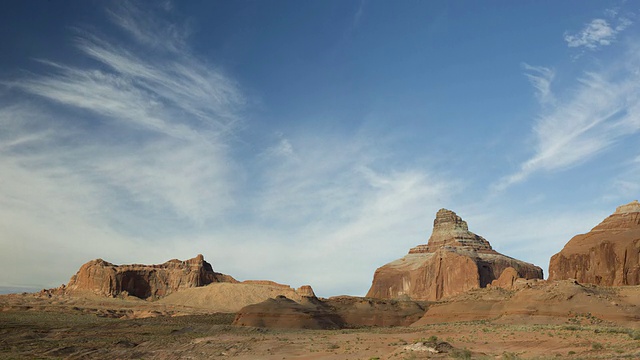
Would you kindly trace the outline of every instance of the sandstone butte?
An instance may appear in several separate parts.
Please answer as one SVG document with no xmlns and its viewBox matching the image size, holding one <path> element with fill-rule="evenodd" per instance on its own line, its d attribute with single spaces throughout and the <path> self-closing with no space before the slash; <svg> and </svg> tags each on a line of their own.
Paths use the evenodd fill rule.
<svg viewBox="0 0 640 360">
<path fill-rule="evenodd" d="M 437 212 L 431 237 L 426 245 L 419 245 L 411 249 L 407 255 L 377 269 L 367 296 L 372 298 L 426 300 L 433 301 L 459 294 L 475 288 L 484 288 L 500 277 L 504 270 L 515 271 L 519 278 L 532 279 L 543 279 L 543 273 L 540 267 L 501 254 L 494 250 L 486 239 L 469 231 L 467 223 L 452 211 L 446 209 L 442 209 Z"/>
<path fill-rule="evenodd" d="M 549 280 L 575 279 L 581 283 L 588 283 L 605 286 L 640 285 L 640 264 L 639 260 L 640 248 L 640 204 L 637 200 L 625 205 L 619 206 L 614 213 L 605 219 L 588 233 L 577 235 L 570 240 L 559 253 L 555 254 L 550 260 L 549 269 Z"/>
<path fill-rule="evenodd" d="M 198 254 L 195 258 L 183 261 L 174 259 L 158 265 L 115 265 L 100 259 L 93 260 L 82 265 L 78 272 L 71 278 L 68 284 L 63 290 L 67 293 L 92 293 L 96 295 L 113 297 L 125 293 L 142 299 L 159 298 L 181 289 L 203 286 L 215 282 L 225 282 L 238 283 L 235 279 L 228 275 L 214 272 L 211 264 L 205 261 L 203 255 Z"/>
</svg>

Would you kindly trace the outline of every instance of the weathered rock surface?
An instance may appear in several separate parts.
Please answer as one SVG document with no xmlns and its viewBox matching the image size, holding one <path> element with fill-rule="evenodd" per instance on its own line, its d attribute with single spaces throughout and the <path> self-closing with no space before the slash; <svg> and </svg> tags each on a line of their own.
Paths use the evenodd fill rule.
<svg viewBox="0 0 640 360">
<path fill-rule="evenodd" d="M 238 283 L 212 283 L 206 286 L 183 289 L 173 293 L 159 300 L 158 303 L 163 304 L 180 306 L 203 310 L 210 312 L 219 312 L 234 313 L 249 305 L 257 304 L 269 299 L 274 299 L 281 295 L 297 302 L 302 301 L 304 297 L 315 296 L 311 287 L 307 285 L 294 289 L 287 285 L 280 284 L 270 281 L 261 281 L 249 280 Z"/>
<path fill-rule="evenodd" d="M 573 280 L 564 280 L 560 281 L 533 281 L 530 287 L 507 291 L 499 288 L 485 289 L 477 289 L 430 306 L 424 316 L 411 326 L 421 326 L 429 324 L 464 321 L 489 320 L 496 323 L 517 324 L 564 324 L 569 323 L 589 325 L 597 324 L 605 320 L 635 327 L 640 319 L 639 295 L 640 287 L 602 287 L 580 284 Z"/>
<path fill-rule="evenodd" d="M 378 299 L 344 296 L 339 296 L 323 300 L 327 304 L 336 312 L 343 321 L 346 327 L 352 328 L 366 326 L 375 326 L 379 327 L 394 326 L 408 326 L 422 317 L 429 304 L 425 302 L 409 301 L 403 301 L 387 299 Z"/>
<path fill-rule="evenodd" d="M 496 287 L 502 288 L 508 290 L 513 290 L 517 279 L 520 277 L 518 273 L 513 267 L 507 267 L 502 273 L 498 279 L 492 281 L 491 286 Z"/>
<path fill-rule="evenodd" d="M 549 280 L 575 279 L 582 283 L 588 283 L 606 286 L 640 285 L 640 204 L 637 200 L 625 205 L 618 207 L 615 212 L 586 234 L 577 235 L 570 240 L 561 251 L 551 258 L 549 268 Z"/>
<path fill-rule="evenodd" d="M 284 296 L 279 296 L 274 299 L 268 299 L 260 303 L 247 306 L 243 308 L 237 313 L 233 325 L 275 328 L 316 329 L 338 329 L 344 327 L 343 321 L 330 308 L 315 297 L 311 297 L 304 299 L 299 302 L 289 299 Z"/>
<path fill-rule="evenodd" d="M 214 272 L 211 264 L 205 261 L 201 254 L 192 259 L 182 261 L 174 259 L 159 265 L 115 265 L 100 259 L 93 260 L 85 263 L 71 279 L 65 289 L 66 293 L 88 292 L 98 295 L 112 297 L 125 293 L 142 299 L 163 297 L 180 289 L 203 286 L 215 282 L 238 282 L 230 276 Z"/>
<path fill-rule="evenodd" d="M 234 325 L 274 328 L 313 329 L 326 329 L 355 328 L 365 326 L 407 326 L 419 320 L 425 314 L 426 304 L 421 302 L 373 299 L 343 296 L 320 300 L 314 296 L 305 297 L 297 301 L 280 296 L 274 299 L 268 299 L 260 303 L 247 306 L 239 310 L 234 321 Z"/>
<path fill-rule="evenodd" d="M 504 270 L 510 267 L 516 271 L 519 278 L 532 279 L 542 279 L 543 275 L 540 267 L 500 254 L 493 249 L 487 240 L 469 231 L 467 223 L 452 211 L 446 209 L 442 209 L 437 212 L 432 235 L 427 244 L 412 248 L 406 256 L 383 266 L 377 269 L 367 297 L 388 299 L 405 298 L 416 300 L 436 300 L 462 293 L 471 289 L 485 287 L 500 276 Z"/>
</svg>

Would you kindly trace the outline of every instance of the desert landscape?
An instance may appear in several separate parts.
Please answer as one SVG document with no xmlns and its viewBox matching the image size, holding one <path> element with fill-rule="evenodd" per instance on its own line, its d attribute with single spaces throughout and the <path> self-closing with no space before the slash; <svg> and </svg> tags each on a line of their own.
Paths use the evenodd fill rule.
<svg viewBox="0 0 640 360">
<path fill-rule="evenodd" d="M 575 236 L 550 261 L 550 277 L 545 281 L 540 267 L 497 253 L 486 239 L 471 232 L 466 222 L 451 210 L 438 210 L 429 243 L 412 248 L 405 257 L 382 266 L 375 273 L 367 297 L 339 296 L 319 299 L 309 284 L 295 288 L 267 280 L 239 281 L 228 275 L 216 272 L 202 255 L 183 261 L 174 259 L 159 265 L 115 265 L 101 259 L 89 261 L 63 286 L 34 293 L 0 295 L 0 357 L 10 359 L 32 358 L 53 359 L 186 359 L 215 358 L 254 359 L 589 359 L 640 358 L 640 204 L 636 201 L 620 207 L 588 233 Z"/>
</svg>

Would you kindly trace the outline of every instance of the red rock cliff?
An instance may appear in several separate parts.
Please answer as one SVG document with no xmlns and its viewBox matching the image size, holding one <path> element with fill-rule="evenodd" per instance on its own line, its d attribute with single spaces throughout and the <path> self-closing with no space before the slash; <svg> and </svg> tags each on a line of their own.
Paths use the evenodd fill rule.
<svg viewBox="0 0 640 360">
<path fill-rule="evenodd" d="M 437 212 L 432 234 L 427 244 L 412 248 L 406 256 L 376 269 L 372 285 L 367 294 L 368 297 L 393 299 L 406 297 L 416 300 L 435 300 L 465 292 L 474 288 L 485 287 L 500 276 L 504 270 L 510 267 L 516 270 L 519 276 L 528 279 L 543 277 L 542 269 L 534 265 L 502 255 L 494 250 L 487 240 L 469 231 L 467 223 L 450 210 L 442 209 Z"/>
<path fill-rule="evenodd" d="M 186 288 L 202 286 L 215 282 L 238 282 L 230 276 L 214 272 L 211 264 L 205 261 L 201 254 L 192 259 L 182 261 L 174 259 L 159 265 L 115 265 L 100 259 L 90 261 L 81 266 L 79 270 L 70 280 L 64 291 L 69 292 L 91 292 L 98 295 L 112 297 L 124 292 L 143 299 L 163 297 L 182 288 Z"/>
<path fill-rule="evenodd" d="M 635 285 L 640 285 L 640 204 L 637 200 L 625 205 L 618 207 L 615 212 L 586 234 L 581 234 L 574 237 L 568 242 L 562 250 L 551 258 L 549 266 L 549 280 L 575 279 L 581 283 L 589 283 L 606 286 Z"/>
</svg>

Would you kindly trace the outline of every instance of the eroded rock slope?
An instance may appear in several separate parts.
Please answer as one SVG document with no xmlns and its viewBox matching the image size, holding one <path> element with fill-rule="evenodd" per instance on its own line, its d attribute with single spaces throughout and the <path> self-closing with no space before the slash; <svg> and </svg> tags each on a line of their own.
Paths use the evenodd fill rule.
<svg viewBox="0 0 640 360">
<path fill-rule="evenodd" d="M 578 235 L 572 238 L 561 251 L 551 258 L 549 268 L 549 280 L 575 279 L 582 283 L 588 283 L 606 286 L 640 285 L 640 204 L 637 200 L 628 204 L 619 206 L 616 211 L 587 233 Z"/>
<path fill-rule="evenodd" d="M 409 298 L 415 300 L 436 300 L 462 293 L 475 288 L 483 288 L 499 277 L 506 268 L 513 268 L 517 273 L 518 277 L 528 279 L 543 278 L 541 267 L 503 255 L 494 250 L 486 239 L 469 231 L 467 223 L 452 211 L 446 209 L 442 209 L 437 212 L 431 237 L 426 245 L 420 245 L 411 249 L 408 255 L 376 269 L 371 287 L 366 297 L 390 299 L 401 298 Z"/>
<path fill-rule="evenodd" d="M 123 293 L 143 299 L 163 297 L 180 289 L 203 286 L 215 282 L 238 282 L 230 276 L 215 272 L 210 264 L 204 260 L 203 255 L 199 255 L 194 258 L 183 261 L 174 259 L 158 265 L 115 265 L 100 259 L 90 261 L 81 266 L 79 270 L 70 280 L 64 291 L 70 293 L 87 292 L 102 296 L 112 297 Z"/>
</svg>

